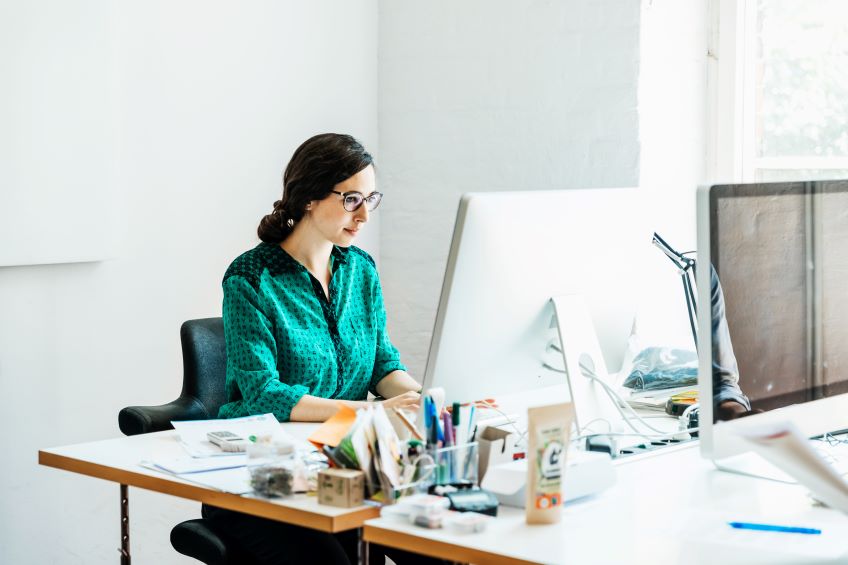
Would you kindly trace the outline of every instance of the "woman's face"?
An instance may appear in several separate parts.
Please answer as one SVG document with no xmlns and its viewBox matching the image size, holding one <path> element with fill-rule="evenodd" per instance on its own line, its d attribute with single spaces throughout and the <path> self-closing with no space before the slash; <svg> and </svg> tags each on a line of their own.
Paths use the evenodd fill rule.
<svg viewBox="0 0 848 565">
<path fill-rule="evenodd" d="M 321 235 L 335 245 L 347 247 L 353 243 L 359 230 L 369 220 L 369 213 L 364 202 L 355 212 L 348 212 L 343 205 L 343 197 L 338 194 L 332 193 L 323 200 L 315 200 L 310 204 L 309 215 L 311 222 Z M 365 198 L 376 190 L 376 182 L 374 167 L 370 165 L 358 173 L 335 186 L 334 190 L 339 193 L 358 192 Z"/>
</svg>

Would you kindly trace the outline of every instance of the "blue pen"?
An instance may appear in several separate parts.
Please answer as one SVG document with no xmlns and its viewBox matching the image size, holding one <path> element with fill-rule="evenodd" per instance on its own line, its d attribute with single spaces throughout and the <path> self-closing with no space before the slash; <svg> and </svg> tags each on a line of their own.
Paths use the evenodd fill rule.
<svg viewBox="0 0 848 565">
<path fill-rule="evenodd" d="M 443 446 L 444 444 L 445 438 L 443 426 L 444 421 L 441 415 L 437 413 L 437 409 L 434 402 L 432 405 L 433 407 L 432 412 L 436 427 L 437 431 L 437 439 Z"/>
<path fill-rule="evenodd" d="M 823 530 L 817 529 L 800 527 L 775 525 L 741 522 L 727 522 L 730 526 L 736 529 L 741 529 L 789 533 L 808 534 L 821 534 Z"/>
</svg>

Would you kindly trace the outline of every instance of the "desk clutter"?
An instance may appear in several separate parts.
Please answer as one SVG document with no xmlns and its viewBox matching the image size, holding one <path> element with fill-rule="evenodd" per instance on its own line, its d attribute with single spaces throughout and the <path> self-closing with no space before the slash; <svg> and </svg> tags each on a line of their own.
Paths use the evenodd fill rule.
<svg viewBox="0 0 848 565">
<path fill-rule="evenodd" d="M 528 523 L 547 523 L 558 520 L 559 509 L 568 498 L 563 496 L 563 480 L 573 415 L 572 404 L 564 403 L 528 409 L 528 430 L 522 433 L 516 425 L 517 416 L 502 413 L 493 398 L 473 403 L 447 405 L 441 389 L 425 392 L 418 415 L 397 410 L 388 413 L 380 402 L 355 411 L 341 404 L 335 415 L 319 426 L 305 442 L 287 435 L 272 414 L 242 418 L 173 423 L 186 454 L 177 458 L 145 460 L 142 465 L 227 492 L 248 496 L 272 498 L 304 493 L 317 497 L 317 503 L 346 509 L 367 504 L 381 504 L 384 516 L 428 528 L 445 528 L 468 533 L 481 532 L 502 503 L 526 508 Z M 590 465 L 583 465 L 584 475 L 604 479 L 603 489 L 614 482 L 614 474 L 597 459 Z M 578 484 L 572 491 L 581 497 L 601 489 L 582 490 Z M 582 473 L 569 470 L 576 477 Z"/>
<path fill-rule="evenodd" d="M 224 420 L 172 421 L 185 454 L 177 457 L 153 457 L 141 462 L 141 466 L 174 475 L 185 480 L 233 494 L 275 497 L 317 490 L 317 472 L 327 467 L 327 459 L 313 445 L 296 439 L 283 431 L 279 423 L 272 414 Z"/>
<path fill-rule="evenodd" d="M 445 409 L 442 392 L 422 396 L 422 414 L 418 415 L 395 409 L 388 413 L 380 402 L 356 411 L 343 406 L 310 436 L 309 440 L 325 454 L 334 468 L 353 470 L 362 473 L 365 499 L 378 503 L 389 505 L 412 495 L 430 492 L 440 496 L 449 493 L 478 490 L 478 456 L 477 443 L 469 440 L 474 427 L 471 406 L 464 408 L 457 404 Z M 416 424 L 423 420 L 422 426 Z"/>
</svg>

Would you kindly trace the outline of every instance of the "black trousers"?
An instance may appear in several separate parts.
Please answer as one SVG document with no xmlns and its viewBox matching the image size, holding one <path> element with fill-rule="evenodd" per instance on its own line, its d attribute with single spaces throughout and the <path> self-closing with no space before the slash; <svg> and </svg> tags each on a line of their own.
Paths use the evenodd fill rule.
<svg viewBox="0 0 848 565">
<path fill-rule="evenodd" d="M 354 530 L 333 534 L 210 506 L 203 504 L 202 517 L 211 523 L 213 529 L 239 544 L 239 550 L 257 564 L 266 565 L 283 565 L 322 564 L 355 565 L 358 561 L 358 531 Z M 370 544 L 369 551 L 369 563 L 383 565 L 386 555 L 398 565 L 409 565 L 440 564 L 445 562 L 417 554 Z"/>
</svg>

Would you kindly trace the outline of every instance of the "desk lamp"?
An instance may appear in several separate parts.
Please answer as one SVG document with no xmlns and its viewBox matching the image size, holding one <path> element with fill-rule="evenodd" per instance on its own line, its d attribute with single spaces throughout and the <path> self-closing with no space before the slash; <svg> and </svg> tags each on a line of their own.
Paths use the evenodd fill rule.
<svg viewBox="0 0 848 565">
<path fill-rule="evenodd" d="M 664 240 L 655 231 L 651 242 L 662 251 L 677 268 L 682 282 L 691 329 L 697 352 L 697 306 L 694 291 L 694 276 L 696 261 L 676 251 Z"/>
</svg>

